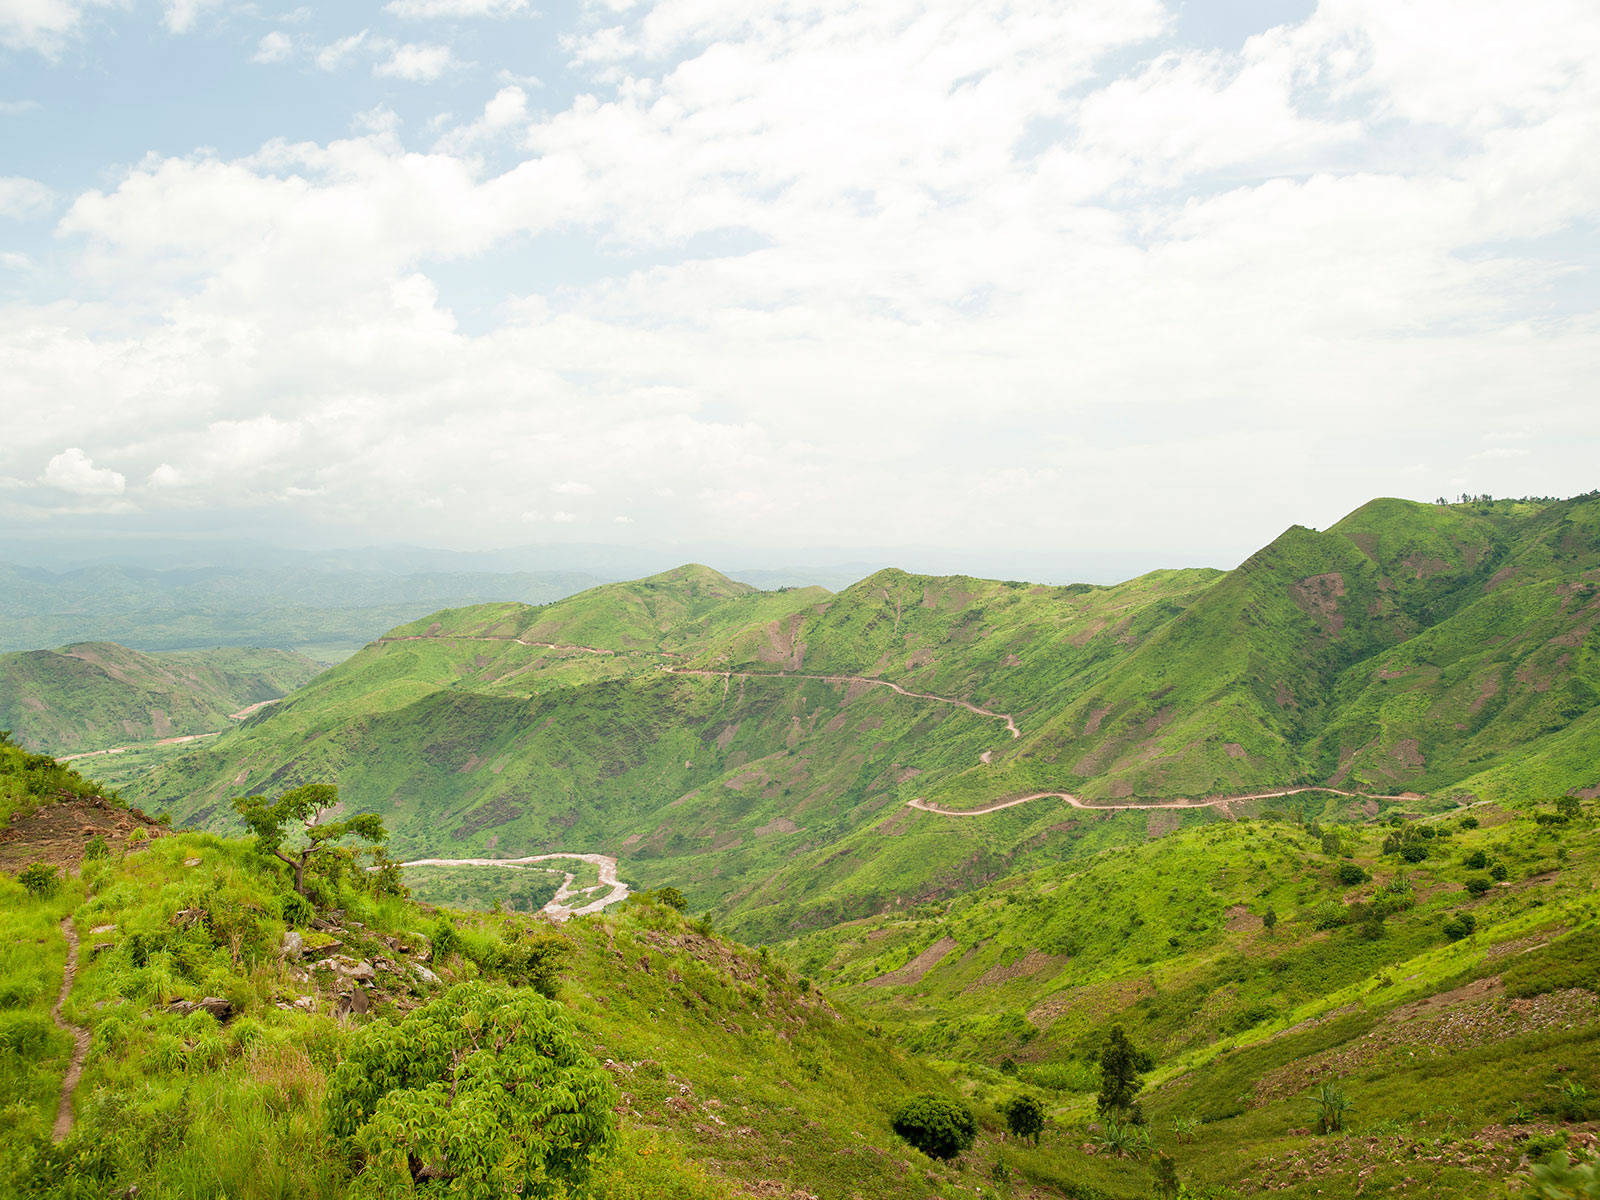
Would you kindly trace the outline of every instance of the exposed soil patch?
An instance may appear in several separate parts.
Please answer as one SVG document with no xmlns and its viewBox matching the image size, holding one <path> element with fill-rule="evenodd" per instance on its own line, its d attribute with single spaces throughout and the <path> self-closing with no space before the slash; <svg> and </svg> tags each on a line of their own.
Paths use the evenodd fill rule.
<svg viewBox="0 0 1600 1200">
<path fill-rule="evenodd" d="M 753 831 L 753 836 L 759 838 L 782 833 L 792 833 L 797 831 L 799 827 L 795 822 L 786 817 L 777 817 L 769 823 L 758 828 Z"/>
<path fill-rule="evenodd" d="M 1262 919 L 1251 911 L 1246 905 L 1238 904 L 1225 909 L 1226 927 L 1230 932 L 1255 931 L 1263 927 Z"/>
<path fill-rule="evenodd" d="M 0 830 L 0 870 L 13 872 L 33 862 L 42 861 L 72 871 L 81 863 L 85 845 L 95 836 L 101 836 L 112 851 L 127 845 L 129 836 L 136 829 L 143 829 L 147 838 L 163 836 L 167 830 L 137 811 L 118 808 L 103 800 L 73 797 L 42 806 L 27 814 L 15 813 L 9 826 Z"/>
<path fill-rule="evenodd" d="M 1071 961 L 1070 956 L 1045 954 L 1037 950 L 1030 950 L 1027 954 L 1013 963 L 993 966 L 968 987 L 966 991 L 1001 985 L 1019 979 L 1032 978 L 1058 971 Z"/>
<path fill-rule="evenodd" d="M 919 982 L 930 969 L 959 945 L 953 938 L 943 936 L 931 946 L 902 967 L 867 981 L 867 986 L 881 987 L 905 985 Z"/>
<path fill-rule="evenodd" d="M 1342 573 L 1332 572 L 1308 577 L 1291 586 L 1291 597 L 1297 605 L 1320 623 L 1330 637 L 1337 637 L 1344 628 L 1345 618 L 1339 610 L 1339 600 L 1347 593 Z"/>
</svg>

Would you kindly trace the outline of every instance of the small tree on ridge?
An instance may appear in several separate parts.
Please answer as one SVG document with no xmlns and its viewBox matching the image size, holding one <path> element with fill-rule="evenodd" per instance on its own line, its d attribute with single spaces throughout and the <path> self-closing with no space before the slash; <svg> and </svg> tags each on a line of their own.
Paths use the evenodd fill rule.
<svg viewBox="0 0 1600 1200">
<path fill-rule="evenodd" d="M 358 814 L 341 821 L 321 822 L 321 816 L 338 804 L 338 791 L 335 785 L 311 784 L 290 790 L 271 803 L 263 796 L 249 796 L 235 799 L 234 806 L 256 838 L 256 847 L 261 853 L 277 858 L 292 868 L 294 890 L 304 898 L 310 899 L 304 882 L 307 866 L 349 850 L 337 844 L 345 838 L 353 836 L 379 847 L 387 842 L 388 835 L 379 816 L 369 813 Z M 291 835 L 289 827 L 297 823 L 303 826 L 303 832 Z"/>
</svg>

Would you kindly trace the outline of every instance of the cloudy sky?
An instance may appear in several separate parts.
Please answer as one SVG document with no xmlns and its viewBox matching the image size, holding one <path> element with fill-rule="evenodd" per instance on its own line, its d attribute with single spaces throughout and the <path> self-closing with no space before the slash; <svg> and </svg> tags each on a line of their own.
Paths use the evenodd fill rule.
<svg viewBox="0 0 1600 1200">
<path fill-rule="evenodd" d="M 420 0 L 292 7 L 224 0 L 0 0 L 0 530 L 16 535 L 207 529 L 356 544 L 395 541 L 468 548 L 562 541 L 773 548 L 918 546 L 1061 560 L 1119 550 L 1227 566 L 1292 522 L 1323 526 L 1372 495 L 1565 494 L 1599 486 L 1600 7 L 1591 0 L 771 0 L 758 5 L 714 0 Z"/>
</svg>

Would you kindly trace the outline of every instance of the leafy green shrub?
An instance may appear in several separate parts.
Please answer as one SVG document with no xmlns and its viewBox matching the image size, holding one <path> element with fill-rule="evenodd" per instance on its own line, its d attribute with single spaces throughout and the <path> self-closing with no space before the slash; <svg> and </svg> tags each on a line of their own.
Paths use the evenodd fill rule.
<svg viewBox="0 0 1600 1200">
<path fill-rule="evenodd" d="M 449 917 L 441 917 L 434 925 L 429 935 L 433 955 L 436 961 L 461 952 L 463 944 L 460 934 Z"/>
<path fill-rule="evenodd" d="M 511 1195 L 557 1200 L 582 1191 L 595 1163 L 612 1152 L 616 1144 L 615 1094 L 608 1075 L 585 1049 L 563 1008 L 532 990 L 511 990 L 474 982 L 459 985 L 395 1023 L 378 1020 L 356 1031 L 330 1081 L 326 1100 L 330 1131 L 348 1145 L 359 1166 L 352 1197 L 410 1195 L 420 1182 L 442 1181 L 441 1193 L 469 1200 L 494 1200 Z"/>
<path fill-rule="evenodd" d="M 1348 1114 L 1355 1105 L 1336 1081 L 1322 1084 L 1312 1092 L 1313 1122 L 1317 1132 L 1323 1134 L 1338 1132 L 1344 1130 Z"/>
<path fill-rule="evenodd" d="M 1152 1191 L 1157 1200 L 1177 1200 L 1181 1193 L 1181 1186 L 1177 1175 L 1175 1163 L 1171 1156 L 1163 1152 L 1157 1152 L 1152 1164 Z"/>
<path fill-rule="evenodd" d="M 1560 1119 L 1569 1122 L 1587 1121 L 1600 1112 L 1600 1097 L 1595 1096 L 1581 1081 L 1568 1079 L 1551 1087 L 1556 1097 L 1550 1111 Z"/>
<path fill-rule="evenodd" d="M 36 897 L 47 897 L 53 895 L 59 887 L 61 880 L 56 868 L 48 863 L 36 862 L 25 868 L 17 874 L 16 879 L 28 893 Z"/>
<path fill-rule="evenodd" d="M 1486 852 L 1480 848 L 1469 853 L 1463 859 L 1463 865 L 1472 870 L 1483 870 L 1488 864 L 1488 857 Z"/>
<path fill-rule="evenodd" d="M 1370 874 L 1354 863 L 1343 863 L 1338 868 L 1336 873 L 1340 885 L 1348 887 L 1367 882 L 1371 878 Z"/>
<path fill-rule="evenodd" d="M 1114 1117 L 1109 1117 L 1104 1120 L 1100 1131 L 1093 1142 L 1099 1152 L 1117 1157 L 1142 1157 L 1149 1147 L 1148 1128 L 1130 1121 L 1120 1120 Z"/>
<path fill-rule="evenodd" d="M 1482 875 L 1476 875 L 1465 879 L 1464 888 L 1472 897 L 1479 897 L 1485 894 L 1493 887 L 1493 883 L 1489 877 Z"/>
<path fill-rule="evenodd" d="M 1458 941 L 1472 934 L 1476 928 L 1476 919 L 1472 913 L 1456 913 L 1445 920 L 1442 926 L 1442 931 L 1452 941 Z"/>
<path fill-rule="evenodd" d="M 1466 830 L 1476 829 L 1480 826 L 1480 822 L 1477 817 L 1469 814 L 1460 818 L 1459 825 L 1461 829 Z"/>
<path fill-rule="evenodd" d="M 1491 867 L 1489 871 L 1490 877 L 1497 882 L 1502 882 L 1506 880 L 1508 876 L 1508 870 L 1503 863 L 1496 862 Z"/>
<path fill-rule="evenodd" d="M 1400 847 L 1401 857 L 1407 862 L 1413 864 L 1422 863 L 1428 856 L 1427 847 L 1419 843 L 1409 843 Z"/>
<path fill-rule="evenodd" d="M 1551 1162 L 1535 1165 L 1531 1172 L 1533 1187 L 1527 1194 L 1533 1200 L 1600 1200 L 1600 1151 L 1591 1149 L 1582 1160 L 1573 1163 L 1563 1151 L 1559 1163 Z"/>
<path fill-rule="evenodd" d="M 94 834 L 85 845 L 82 858 L 87 862 L 103 859 L 109 856 L 109 847 L 103 835 Z"/>
<path fill-rule="evenodd" d="M 932 1158 L 951 1159 L 965 1151 L 975 1140 L 977 1128 L 972 1112 L 964 1103 L 932 1094 L 924 1094 L 912 1098 L 897 1108 L 891 1119 L 891 1129 L 912 1146 Z"/>
<path fill-rule="evenodd" d="M 686 911 L 688 904 L 687 899 L 679 889 L 669 885 L 655 890 L 649 893 L 649 897 L 656 902 L 680 912 Z"/>
<path fill-rule="evenodd" d="M 1045 1107 L 1034 1097 L 1025 1094 L 1014 1097 L 1001 1106 L 1001 1113 L 1006 1121 L 1008 1130 L 1016 1137 L 1029 1140 L 1037 1147 L 1046 1119 Z"/>
<path fill-rule="evenodd" d="M 1348 907 L 1335 900 L 1326 900 L 1315 906 L 1310 914 L 1315 930 L 1327 930 L 1341 927 L 1349 921 L 1350 913 Z"/>
</svg>

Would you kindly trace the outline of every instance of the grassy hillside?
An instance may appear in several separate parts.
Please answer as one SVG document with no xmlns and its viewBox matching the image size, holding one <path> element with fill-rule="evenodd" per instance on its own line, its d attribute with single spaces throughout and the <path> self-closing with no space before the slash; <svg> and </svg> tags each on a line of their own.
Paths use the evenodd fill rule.
<svg viewBox="0 0 1600 1200">
<path fill-rule="evenodd" d="M 979 1143 L 952 1165 L 929 1160 L 893 1135 L 888 1114 L 910 1094 L 954 1092 L 944 1078 L 841 1010 L 773 956 L 724 940 L 708 927 L 648 899 L 558 928 L 525 916 L 453 915 L 419 907 L 361 876 L 326 875 L 316 911 L 291 894 L 284 872 L 242 842 L 143 827 L 97 856 L 78 845 L 29 844 L 32 853 L 82 867 L 40 895 L 0 876 L 0 1193 L 44 1198 L 91 1196 L 293 1198 L 359 1195 L 361 1159 L 338 1137 L 328 1101 L 331 1081 L 363 1030 L 396 1022 L 474 979 L 515 998 L 532 986 L 554 990 L 560 1019 L 610 1079 L 607 1112 L 616 1116 L 618 1144 L 597 1157 L 587 1195 L 624 1200 L 749 1196 L 925 1198 L 985 1188 L 1001 1151 L 998 1116 L 981 1106 Z M 57 1144 L 49 1134 L 73 1041 L 48 1015 L 63 976 L 68 929 L 80 944 L 61 1019 L 88 1032 L 88 1052 L 70 1133 Z M 33 804 L 79 815 L 97 801 L 93 787 L 64 773 Z M 21 754 L 0 746 L 0 788 L 20 787 Z M 543 964 L 559 963 L 552 989 Z M 447 1195 L 439 1183 L 414 1194 Z"/>
<path fill-rule="evenodd" d="M 1021 874 L 955 899 L 811 934 L 778 949 L 916 1052 L 939 1059 L 970 1094 L 985 1101 L 1025 1090 L 1044 1099 L 1058 1128 L 1066 1174 L 1118 1194 L 1139 1195 L 1145 1161 L 1092 1155 L 1096 1056 L 1115 1024 L 1156 1059 L 1145 1093 L 1151 1140 L 1176 1159 L 1186 1181 L 1292 1196 L 1378 1194 L 1504 1196 L 1501 1183 L 1530 1152 L 1592 1135 L 1600 1114 L 1600 913 L 1600 823 L 1593 803 L 1559 824 L 1553 806 L 1479 804 L 1446 816 L 1328 826 L 1321 837 L 1286 818 L 1151 828 L 1151 840 Z M 1346 1137 L 1309 1137 L 1313 1087 L 1335 1084 L 1354 1101 Z M 1414 864 L 1383 845 L 1408 831 L 1427 856 Z"/>
<path fill-rule="evenodd" d="M 1376 500 L 1325 532 L 1293 528 L 1232 572 L 1156 572 L 1114 587 L 1055 587 L 882 572 L 842 592 L 758 592 L 698 566 L 595 589 L 540 608 L 508 603 L 445 611 L 398 629 L 238 729 L 127 783 L 131 795 L 186 822 L 227 828 L 232 795 L 336 778 L 352 808 L 382 812 L 406 855 L 596 850 L 618 856 L 628 877 L 647 885 L 673 883 L 749 937 L 774 938 L 959 891 L 1142 834 L 1144 816 L 1083 812 L 1050 798 L 976 819 L 908 812 L 911 799 L 958 810 L 1060 789 L 1096 804 L 1228 795 L 1317 783 L 1360 794 L 1425 792 L 1429 811 L 1463 798 L 1554 794 L 1600 788 L 1594 702 L 1600 644 L 1600 497 L 1560 502 L 1440 506 Z M 1326 793 L 1291 802 L 1306 817 L 1336 815 L 1349 800 Z"/>
<path fill-rule="evenodd" d="M 146 654 L 109 642 L 85 642 L 61 648 L 0 655 L 0 728 L 10 729 L 23 745 L 57 754 L 79 753 L 113 746 L 223 730 L 230 725 L 230 714 L 283 696 L 307 683 L 323 669 L 318 663 L 290 651 L 234 648 Z"/>
</svg>

